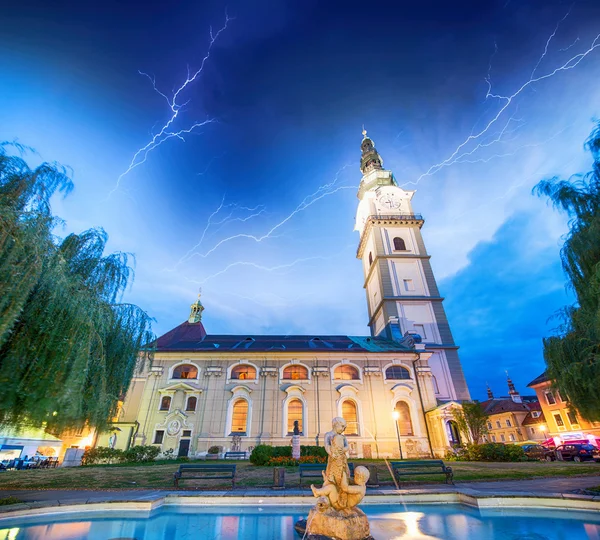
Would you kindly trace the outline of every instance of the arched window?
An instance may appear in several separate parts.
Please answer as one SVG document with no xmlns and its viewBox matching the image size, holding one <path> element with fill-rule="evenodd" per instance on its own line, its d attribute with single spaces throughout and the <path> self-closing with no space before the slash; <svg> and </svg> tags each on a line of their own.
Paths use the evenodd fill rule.
<svg viewBox="0 0 600 540">
<path fill-rule="evenodd" d="M 394 250 L 397 251 L 405 251 L 406 249 L 406 245 L 404 239 L 399 237 L 395 237 L 393 240 L 394 246 Z"/>
<path fill-rule="evenodd" d="M 413 428 L 410 414 L 410 410 L 406 402 L 398 401 L 395 407 L 395 411 L 398 413 L 399 417 L 397 421 L 400 435 L 413 435 Z"/>
<path fill-rule="evenodd" d="M 244 364 L 240 365 L 234 367 L 231 371 L 231 379 L 245 380 L 250 379 L 256 379 L 256 369 L 252 366 Z"/>
<path fill-rule="evenodd" d="M 461 444 L 461 439 L 459 430 L 456 422 L 451 420 L 446 423 L 447 432 L 449 441 L 452 446 L 459 445 Z M 492 438 L 493 442 L 496 442 L 496 438 L 493 434 Z"/>
<path fill-rule="evenodd" d="M 168 411 L 170 408 L 171 401 L 171 397 L 169 396 L 163 396 L 161 400 L 160 407 L 160 411 Z"/>
<path fill-rule="evenodd" d="M 173 371 L 172 379 L 198 379 L 198 370 L 195 366 L 188 364 L 184 364 L 176 367 Z"/>
<path fill-rule="evenodd" d="M 245 399 L 239 399 L 233 404 L 232 415 L 231 434 L 245 435 L 247 431 L 248 403 Z"/>
<path fill-rule="evenodd" d="M 294 421 L 298 420 L 298 426 L 300 434 L 303 434 L 303 403 L 298 399 L 293 399 L 288 402 L 287 407 L 287 425 L 288 435 L 292 435 L 294 430 Z"/>
<path fill-rule="evenodd" d="M 300 380 L 308 380 L 308 369 L 304 366 L 297 364 L 293 364 L 284 368 L 283 373 L 283 379 Z"/>
<path fill-rule="evenodd" d="M 357 368 L 351 365 L 345 364 L 337 367 L 334 371 L 334 380 L 360 380 L 359 372 Z"/>
<path fill-rule="evenodd" d="M 358 435 L 358 422 L 357 407 L 355 403 L 350 400 L 345 400 L 342 405 L 342 416 L 347 423 L 347 426 L 345 431 L 345 435 Z"/>
<path fill-rule="evenodd" d="M 186 407 L 186 411 L 188 412 L 192 412 L 196 410 L 197 402 L 197 398 L 193 396 L 189 397 L 187 401 Z"/>
<path fill-rule="evenodd" d="M 371 266 L 373 262 L 373 257 L 371 251 L 369 254 L 369 266 Z"/>
<path fill-rule="evenodd" d="M 405 368 L 398 365 L 394 365 L 387 368 L 385 373 L 386 379 L 391 380 L 402 380 L 411 379 L 409 371 Z"/>
</svg>

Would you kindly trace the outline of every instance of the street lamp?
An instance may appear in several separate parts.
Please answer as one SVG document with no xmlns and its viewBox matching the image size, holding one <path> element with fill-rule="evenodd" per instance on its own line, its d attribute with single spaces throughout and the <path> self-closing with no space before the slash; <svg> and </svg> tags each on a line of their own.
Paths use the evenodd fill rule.
<svg viewBox="0 0 600 540">
<path fill-rule="evenodd" d="M 399 450 L 400 454 L 400 458 L 402 461 L 403 457 L 401 442 L 400 433 L 398 425 L 398 421 L 400 417 L 400 413 L 396 410 L 394 410 L 392 414 L 395 423 L 398 441 Z"/>
</svg>

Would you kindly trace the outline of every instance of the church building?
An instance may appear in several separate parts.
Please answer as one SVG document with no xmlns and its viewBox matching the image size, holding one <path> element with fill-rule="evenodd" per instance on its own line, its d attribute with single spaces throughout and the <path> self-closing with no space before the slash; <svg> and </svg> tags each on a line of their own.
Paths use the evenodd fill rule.
<svg viewBox="0 0 600 540">
<path fill-rule="evenodd" d="M 258 444 L 288 445 L 297 419 L 303 445 L 321 445 L 335 415 L 346 419 L 351 456 L 365 458 L 442 456 L 451 445 L 461 441 L 451 410 L 470 398 L 465 379 L 421 232 L 425 218 L 412 210 L 414 192 L 399 187 L 391 171 L 383 169 L 383 162 L 372 141 L 363 130 L 361 171 L 355 229 L 359 234 L 357 256 L 363 268 L 370 336 L 326 335 L 213 335 L 204 330 L 200 298 L 192 305 L 189 319 L 156 340 L 154 362 L 134 377 L 111 432 L 99 435 L 96 445 L 123 448 L 138 444 L 159 446 L 163 453 L 194 457 L 205 453 L 211 447 L 249 451 Z"/>
</svg>

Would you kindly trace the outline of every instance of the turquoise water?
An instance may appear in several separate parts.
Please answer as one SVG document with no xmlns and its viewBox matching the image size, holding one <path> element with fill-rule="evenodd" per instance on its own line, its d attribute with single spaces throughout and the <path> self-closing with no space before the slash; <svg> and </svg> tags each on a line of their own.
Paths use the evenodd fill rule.
<svg viewBox="0 0 600 540">
<path fill-rule="evenodd" d="M 264 540 L 268 539 L 299 540 L 293 529 L 294 522 L 307 515 L 308 507 L 266 507 L 223 507 L 164 509 L 154 512 L 149 518 L 116 512 L 102 516 L 71 515 L 65 519 L 37 518 L 33 520 L 20 520 L 0 521 L 0 540 L 133 540 Z M 372 505 L 363 507 L 369 518 L 372 534 L 376 540 L 419 539 L 486 540 L 490 539 L 517 540 L 541 540 L 545 539 L 570 540 L 588 539 L 600 540 L 600 513 L 563 511 L 503 510 L 482 511 L 459 505 L 429 505 L 404 507 L 400 505 Z"/>
</svg>

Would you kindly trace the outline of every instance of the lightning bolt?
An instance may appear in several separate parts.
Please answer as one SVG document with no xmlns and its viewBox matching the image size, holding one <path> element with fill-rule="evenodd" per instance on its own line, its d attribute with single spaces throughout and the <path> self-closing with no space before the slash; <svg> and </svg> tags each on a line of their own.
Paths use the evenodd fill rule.
<svg viewBox="0 0 600 540">
<path fill-rule="evenodd" d="M 249 261 L 238 261 L 231 263 L 221 270 L 208 276 L 201 280 L 197 280 L 186 278 L 189 282 L 196 284 L 203 285 L 210 280 L 224 274 L 233 268 L 241 266 L 251 267 L 260 270 L 268 272 L 277 272 L 283 270 L 287 270 L 299 264 L 311 261 L 321 260 L 319 261 L 330 260 L 336 258 L 347 251 L 350 248 L 354 248 L 354 245 L 349 245 L 342 251 L 333 255 L 327 256 L 315 256 L 300 258 L 288 263 L 271 266 L 262 265 Z"/>
<path fill-rule="evenodd" d="M 267 239 L 274 237 L 274 233 L 292 219 L 296 215 L 305 210 L 323 198 L 330 196 L 343 190 L 352 189 L 356 189 L 356 185 L 339 185 L 339 177 L 344 170 L 351 166 L 351 164 L 346 164 L 337 171 L 334 180 L 320 186 L 312 193 L 306 196 L 296 207 L 296 208 L 280 221 L 274 225 L 264 234 L 259 236 L 246 233 L 239 233 L 222 239 L 218 242 L 210 249 L 204 253 L 196 251 L 201 244 L 205 236 L 205 231 L 203 234 L 200 241 L 185 254 L 178 262 L 177 266 L 187 261 L 196 256 L 206 258 L 224 244 L 239 238 L 245 238 L 253 241 L 259 243 Z"/>
<path fill-rule="evenodd" d="M 200 77 L 211 54 L 213 46 L 221 34 L 227 29 L 228 24 L 232 19 L 225 13 L 225 24 L 214 34 L 211 26 L 209 31 L 210 41 L 205 55 L 202 60 L 198 69 L 192 73 L 188 68 L 186 79 L 178 88 L 174 89 L 170 97 L 158 89 L 155 77 L 140 71 L 140 75 L 147 77 L 150 81 L 155 92 L 165 100 L 169 109 L 169 117 L 158 132 L 153 135 L 149 141 L 135 152 L 126 170 L 120 174 L 114 187 L 107 196 L 107 200 L 119 189 L 122 179 L 134 169 L 146 162 L 149 154 L 168 140 L 175 138 L 185 142 L 186 136 L 209 124 L 216 122 L 216 119 L 208 118 L 203 121 L 197 121 L 186 127 L 179 129 L 174 127 L 181 113 L 185 108 L 189 101 L 180 102 L 180 98 L 185 90 Z"/>
<path fill-rule="evenodd" d="M 596 49 L 600 46 L 600 33 L 596 36 L 586 50 L 572 57 L 557 67 L 543 75 L 534 75 L 546 54 L 549 46 L 556 33 L 556 28 L 547 41 L 544 51 L 530 77 L 510 95 L 493 94 L 490 76 L 491 66 L 488 70 L 488 76 L 486 80 L 488 88 L 485 98 L 494 98 L 503 103 L 495 115 L 486 123 L 484 127 L 474 133 L 473 132 L 461 142 L 447 158 L 440 162 L 429 167 L 429 169 L 413 181 L 405 183 L 402 187 L 410 185 L 418 185 L 420 181 L 427 177 L 432 176 L 442 169 L 459 162 L 466 153 L 461 153 L 465 147 L 471 143 L 480 139 L 488 133 L 497 123 L 516 98 L 522 94 L 525 90 L 537 83 L 550 78 L 562 72 L 571 70 L 576 67 Z M 569 15 L 570 11 L 559 21 L 559 25 Z M 497 47 L 495 47 L 494 55 L 496 53 Z"/>
</svg>

